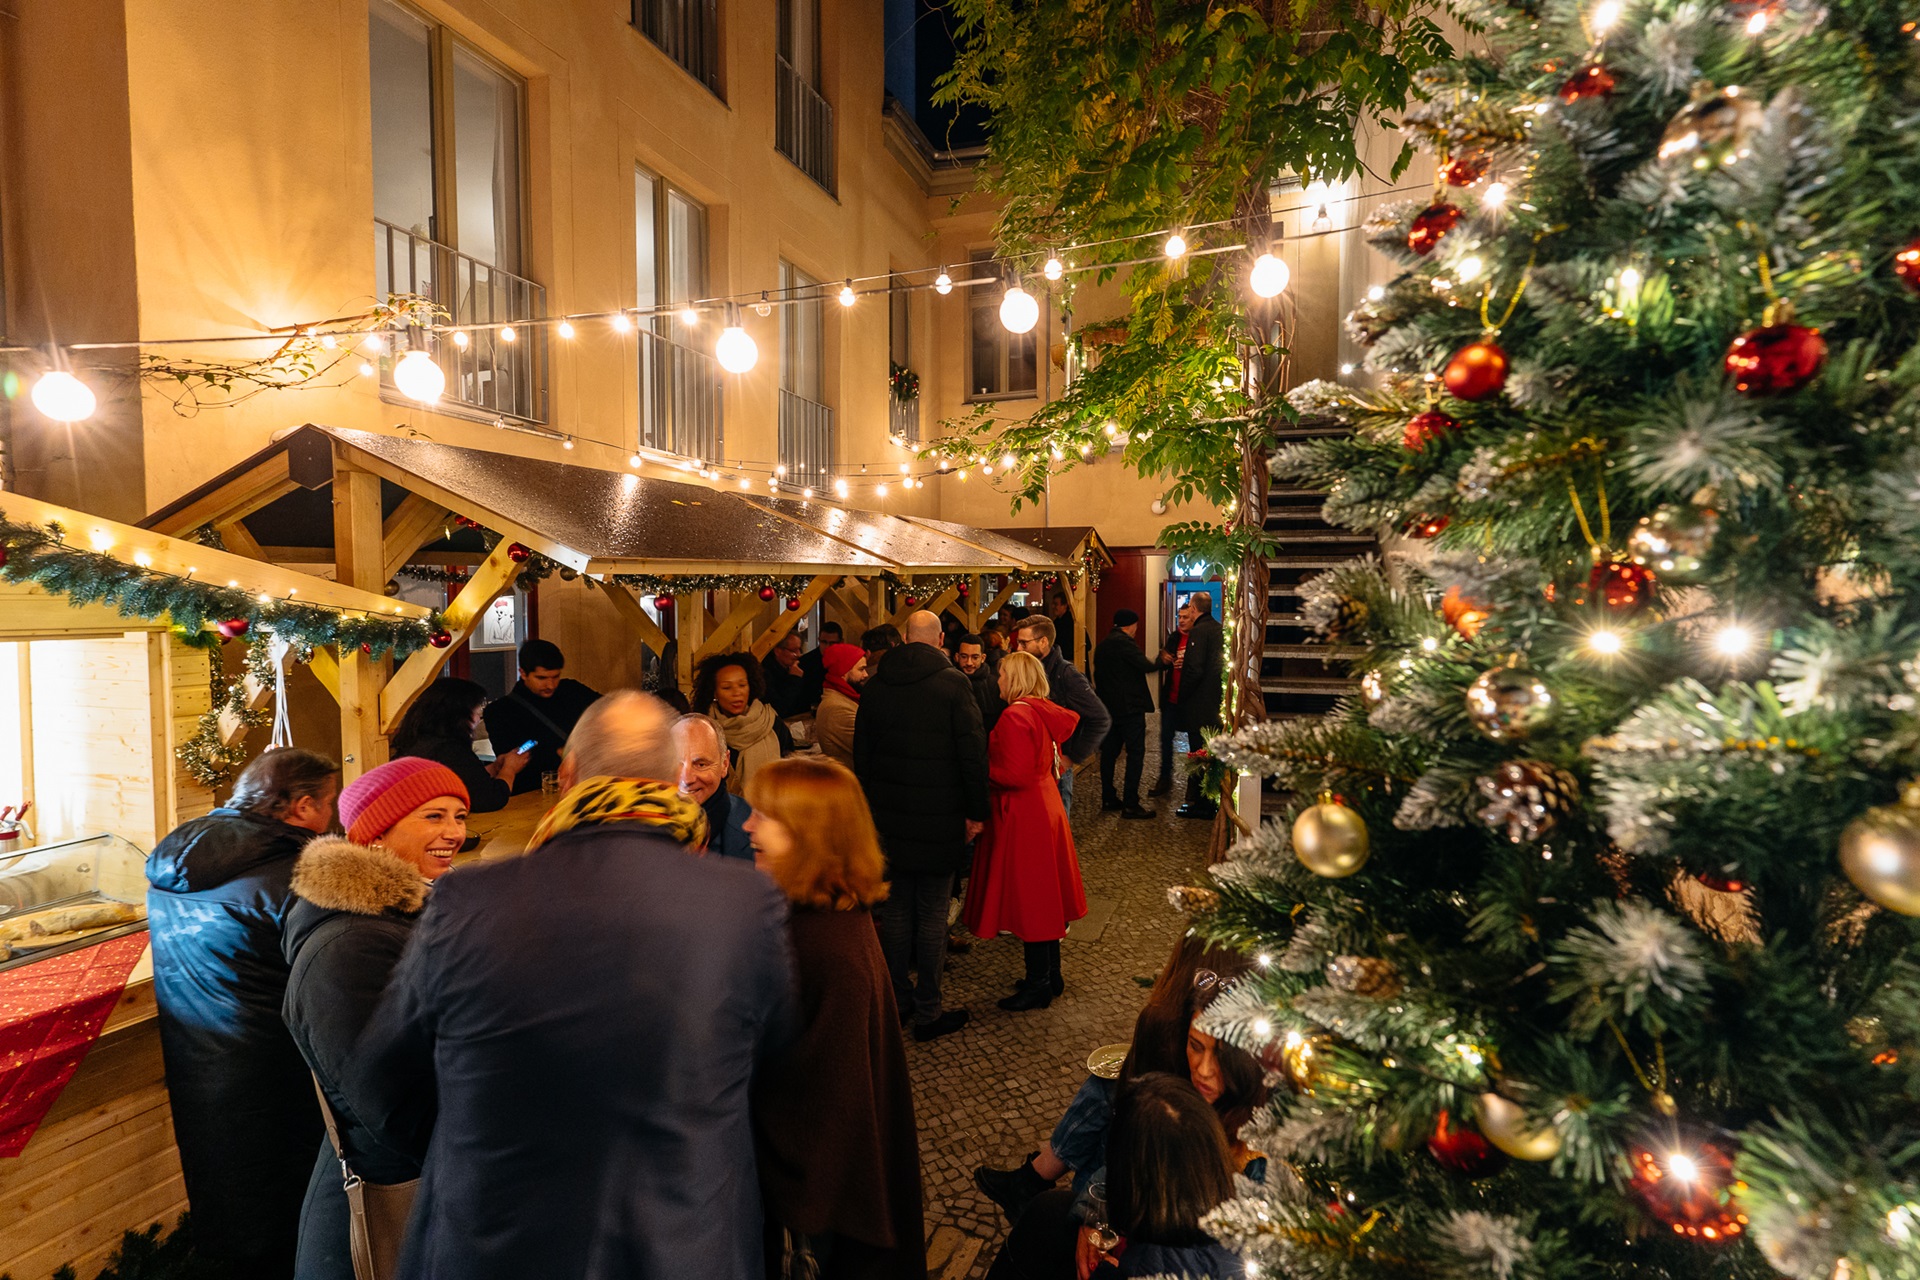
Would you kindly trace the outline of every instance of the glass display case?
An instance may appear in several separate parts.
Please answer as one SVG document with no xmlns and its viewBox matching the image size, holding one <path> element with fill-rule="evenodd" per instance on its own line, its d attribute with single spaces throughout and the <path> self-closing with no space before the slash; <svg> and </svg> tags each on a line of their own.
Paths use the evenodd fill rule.
<svg viewBox="0 0 1920 1280">
<path fill-rule="evenodd" d="M 145 852 L 118 835 L 101 834 L 0 854 L 0 971 L 145 928 Z"/>
</svg>

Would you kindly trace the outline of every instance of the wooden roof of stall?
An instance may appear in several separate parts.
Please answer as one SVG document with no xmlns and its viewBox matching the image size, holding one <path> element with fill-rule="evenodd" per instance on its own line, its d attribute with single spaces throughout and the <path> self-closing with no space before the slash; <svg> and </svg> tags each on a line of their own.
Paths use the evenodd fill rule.
<svg viewBox="0 0 1920 1280">
<path fill-rule="evenodd" d="M 479 552 L 445 536 L 447 513 L 464 516 L 584 574 L 782 574 L 794 576 L 1021 572 L 1072 567 L 1073 560 L 990 530 L 843 507 L 822 501 L 731 492 L 665 479 L 368 432 L 307 424 L 286 433 L 267 447 L 145 518 L 144 529 L 183 535 L 210 523 L 233 550 L 279 562 L 328 559 L 334 536 L 331 503 L 321 491 L 332 483 L 336 464 L 370 473 L 382 481 L 381 515 L 389 537 L 388 575 L 427 545 Z"/>
<path fill-rule="evenodd" d="M 1042 527 L 1000 528 L 990 532 L 1034 547 L 1042 553 L 1056 558 L 1068 566 L 1077 569 L 1082 554 L 1090 550 L 1103 564 L 1112 565 L 1112 556 L 1094 526 L 1050 526 Z"/>
</svg>

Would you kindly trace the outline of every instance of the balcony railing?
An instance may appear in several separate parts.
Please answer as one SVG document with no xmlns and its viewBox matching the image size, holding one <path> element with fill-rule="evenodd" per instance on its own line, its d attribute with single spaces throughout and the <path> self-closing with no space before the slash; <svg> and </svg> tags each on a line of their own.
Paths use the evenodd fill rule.
<svg viewBox="0 0 1920 1280">
<path fill-rule="evenodd" d="M 777 102 L 776 141 L 778 150 L 831 194 L 835 191 L 834 167 L 833 112 L 831 105 L 784 59 L 776 53 L 776 80 Z"/>
<path fill-rule="evenodd" d="M 447 376 L 443 400 L 460 409 L 530 422 L 545 422 L 547 414 L 545 375 L 546 326 L 528 323 L 545 317 L 545 287 L 397 226 L 375 219 L 377 296 L 404 293 L 428 297 L 447 313 L 452 326 L 519 326 L 523 328 L 479 327 L 469 330 L 464 348 L 447 336 L 426 333 L 419 338 Z M 382 386 L 391 387 L 392 356 L 382 362 Z"/>
<path fill-rule="evenodd" d="M 904 402 L 889 393 L 889 434 L 908 444 L 918 444 L 920 440 L 920 398 L 916 397 Z"/>
<path fill-rule="evenodd" d="M 778 434 L 778 459 L 787 469 L 786 479 L 789 486 L 810 486 L 817 490 L 822 489 L 829 483 L 834 460 L 833 413 L 831 408 L 783 389 L 780 395 Z"/>
<path fill-rule="evenodd" d="M 717 461 L 723 457 L 723 382 L 720 368 L 713 356 L 643 329 L 639 335 L 640 440 L 644 446 L 702 460 Z"/>
<path fill-rule="evenodd" d="M 633 0 L 632 23 L 652 42 L 717 96 L 721 95 L 719 26 L 716 0 Z"/>
</svg>

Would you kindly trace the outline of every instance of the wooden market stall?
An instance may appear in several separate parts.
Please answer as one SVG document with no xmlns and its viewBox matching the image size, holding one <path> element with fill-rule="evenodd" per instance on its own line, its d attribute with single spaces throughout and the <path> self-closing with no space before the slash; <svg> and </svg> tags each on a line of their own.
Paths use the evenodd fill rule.
<svg viewBox="0 0 1920 1280">
<path fill-rule="evenodd" d="M 1101 638 L 1097 631 L 1098 611 L 1096 597 L 1099 578 L 1113 563 L 1113 558 L 1094 526 L 1001 528 L 992 532 L 1027 546 L 1065 566 L 1062 585 L 1069 609 L 1076 623 L 1077 651 L 1071 659 L 1084 670 L 1090 670 L 1092 649 Z"/>
<path fill-rule="evenodd" d="M 304 615 L 391 620 L 391 627 L 427 627 L 430 611 L 210 547 L 86 515 L 9 492 L 0 495 L 0 829 L 0 1272 L 19 1280 L 43 1280 L 65 1263 L 84 1276 L 95 1275 L 127 1230 L 173 1221 L 186 1206 L 162 1073 L 144 921 L 144 856 L 168 830 L 215 807 L 216 787 L 188 747 L 196 742 L 233 743 L 245 730 L 244 716 L 214 705 L 216 645 L 190 643 L 206 623 L 142 612 L 147 601 L 191 599 L 222 606 L 227 628 L 300 608 Z M 241 682 L 230 706 L 258 706 L 273 694 L 256 680 Z"/>
</svg>

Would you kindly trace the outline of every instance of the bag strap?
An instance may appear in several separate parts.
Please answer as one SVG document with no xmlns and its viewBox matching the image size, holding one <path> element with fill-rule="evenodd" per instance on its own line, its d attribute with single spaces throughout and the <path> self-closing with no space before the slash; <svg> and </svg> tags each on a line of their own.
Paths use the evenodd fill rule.
<svg viewBox="0 0 1920 1280">
<path fill-rule="evenodd" d="M 517 685 L 512 695 L 517 703 L 544 726 L 559 742 L 564 747 L 569 735 L 564 732 L 534 704 L 533 696 L 526 693 L 523 697 L 524 685 Z"/>
<path fill-rule="evenodd" d="M 357 1187 L 362 1181 L 351 1169 L 345 1157 L 337 1125 L 336 1117 L 317 1075 L 310 1071 L 329 1140 L 341 1169 L 344 1188 L 350 1191 Z"/>
</svg>

